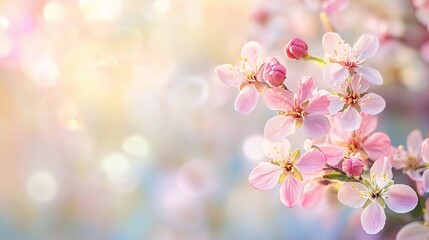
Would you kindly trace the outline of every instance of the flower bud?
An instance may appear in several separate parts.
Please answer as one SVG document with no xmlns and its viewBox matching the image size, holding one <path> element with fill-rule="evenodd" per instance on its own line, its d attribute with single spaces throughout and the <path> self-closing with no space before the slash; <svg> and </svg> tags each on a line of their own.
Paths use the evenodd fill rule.
<svg viewBox="0 0 429 240">
<path fill-rule="evenodd" d="M 296 60 L 304 58 L 307 54 L 308 47 L 307 45 L 302 39 L 298 38 L 294 38 L 286 45 L 285 50 L 286 55 L 291 59 L 296 59 Z"/>
<path fill-rule="evenodd" d="M 362 160 L 360 158 L 352 157 L 351 158 L 345 159 L 342 164 L 342 170 L 350 177 L 360 176 L 363 173 L 364 167 Z"/>
<path fill-rule="evenodd" d="M 266 61 L 265 66 L 263 73 L 263 78 L 265 82 L 274 87 L 274 86 L 278 86 L 282 85 L 286 76 L 286 68 L 281 64 L 279 62 L 276 58 L 271 58 Z"/>
</svg>

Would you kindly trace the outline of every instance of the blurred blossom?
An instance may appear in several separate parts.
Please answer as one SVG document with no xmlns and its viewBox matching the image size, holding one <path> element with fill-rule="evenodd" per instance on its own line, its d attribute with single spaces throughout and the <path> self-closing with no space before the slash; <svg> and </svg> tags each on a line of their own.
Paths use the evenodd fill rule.
<svg viewBox="0 0 429 240">
<path fill-rule="evenodd" d="M 92 20 L 113 20 L 117 18 L 121 14 L 122 8 L 122 0 L 80 0 L 80 9 L 82 13 L 87 19 Z"/>
<path fill-rule="evenodd" d="M 27 183 L 27 193 L 32 200 L 39 202 L 49 202 L 53 200 L 57 193 L 57 182 L 55 178 L 54 178 L 52 174 L 46 171 L 38 171 L 29 176 Z"/>
<path fill-rule="evenodd" d="M 150 147 L 146 139 L 139 135 L 131 135 L 125 140 L 123 144 L 123 148 L 127 153 L 139 156 L 144 156 L 148 155 L 150 151 Z"/>
<path fill-rule="evenodd" d="M 214 172 L 214 167 L 212 163 L 207 160 L 199 159 L 193 159 L 186 162 L 179 170 L 177 177 L 177 182 L 180 190 L 186 194 L 193 196 L 201 196 L 206 194 L 213 190 L 216 186 L 218 184 L 216 176 Z"/>
<path fill-rule="evenodd" d="M 134 188 L 133 170 L 131 165 L 126 157 L 120 154 L 111 154 L 104 158 L 101 163 L 101 169 L 105 172 L 107 179 L 114 189 L 120 192 L 131 190 Z"/>
<path fill-rule="evenodd" d="M 262 144 L 264 140 L 263 136 L 261 135 L 252 135 L 245 139 L 245 140 L 243 144 L 243 152 L 246 158 L 247 158 L 253 161 L 260 161 L 264 159 L 265 158 L 265 154 L 262 148 Z"/>
<path fill-rule="evenodd" d="M 62 3 L 54 1 L 49 1 L 51 2 L 47 2 L 45 6 L 44 5 L 43 13 L 46 21 L 49 22 L 56 22 L 64 19 L 65 12 L 66 12 Z"/>
</svg>

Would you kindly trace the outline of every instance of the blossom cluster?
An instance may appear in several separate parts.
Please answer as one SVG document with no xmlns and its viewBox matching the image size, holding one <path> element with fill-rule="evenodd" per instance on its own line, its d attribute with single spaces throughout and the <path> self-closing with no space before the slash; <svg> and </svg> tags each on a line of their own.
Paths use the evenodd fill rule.
<svg viewBox="0 0 429 240">
<path fill-rule="evenodd" d="M 219 65 L 215 70 L 218 77 L 225 85 L 237 88 L 239 92 L 234 104 L 235 110 L 246 115 L 255 109 L 261 96 L 266 107 L 274 111 L 274 116 L 267 121 L 264 128 L 264 139 L 263 149 L 268 161 L 259 163 L 251 172 L 248 179 L 251 186 L 259 190 L 270 190 L 280 184 L 279 191 L 280 201 L 287 207 L 301 206 L 309 207 L 315 204 L 326 188 L 337 189 L 339 202 L 349 207 L 362 209 L 361 218 L 361 226 L 368 234 L 376 234 L 384 228 L 386 220 L 385 207 L 396 213 L 406 213 L 411 211 L 417 206 L 419 198 L 429 191 L 429 138 L 425 140 L 418 130 L 411 132 L 407 140 L 408 148 L 392 146 L 390 138 L 386 133 L 377 131 L 378 115 L 384 110 L 386 103 L 383 97 L 370 91 L 373 85 L 383 85 L 383 78 L 379 71 L 367 65 L 366 60 L 375 57 L 379 47 L 379 38 L 373 35 L 363 34 L 351 47 L 337 32 L 326 32 L 322 39 L 322 46 L 327 55 L 324 59 L 310 55 L 307 43 L 299 38 L 292 39 L 284 49 L 285 56 L 292 60 L 314 61 L 323 67 L 323 76 L 316 78 L 305 76 L 300 80 L 298 90 L 294 92 L 288 86 L 287 71 L 287 67 L 274 57 L 262 58 L 261 47 L 256 41 L 250 41 L 244 45 L 237 63 Z M 429 236 L 429 227 L 422 222 L 414 222 L 404 227 L 397 236 L 398 239 L 407 239 L 417 232 L 421 236 Z M 400 170 L 416 183 L 414 187 L 394 183 L 392 168 Z M 292 149 L 288 138 L 299 131 L 309 139 L 304 142 L 302 149 Z M 324 81 L 330 88 L 319 89 L 315 81 Z"/>
</svg>

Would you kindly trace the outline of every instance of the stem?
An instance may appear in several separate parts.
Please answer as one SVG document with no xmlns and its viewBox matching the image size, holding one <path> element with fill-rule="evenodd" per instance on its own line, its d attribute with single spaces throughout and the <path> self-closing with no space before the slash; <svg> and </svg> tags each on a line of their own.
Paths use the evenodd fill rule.
<svg viewBox="0 0 429 240">
<path fill-rule="evenodd" d="M 336 31 L 332 24 L 331 23 L 329 16 L 327 13 L 322 11 L 320 14 L 320 19 L 322 23 L 323 26 L 327 32 L 336 32 Z"/>
<path fill-rule="evenodd" d="M 327 63 L 324 59 L 310 55 L 311 54 L 307 54 L 304 58 L 304 60 L 316 62 L 315 63 L 322 67 L 326 66 L 327 64 Z"/>
</svg>

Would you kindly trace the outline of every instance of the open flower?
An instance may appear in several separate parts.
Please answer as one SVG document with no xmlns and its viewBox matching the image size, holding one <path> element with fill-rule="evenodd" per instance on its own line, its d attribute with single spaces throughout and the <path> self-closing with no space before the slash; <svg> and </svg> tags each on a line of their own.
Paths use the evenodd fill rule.
<svg viewBox="0 0 429 240">
<path fill-rule="evenodd" d="M 295 97 L 292 92 L 279 87 L 275 88 L 267 89 L 264 96 L 264 99 L 268 108 L 278 111 L 278 115 L 268 120 L 265 126 L 264 133 L 265 136 L 268 140 L 276 142 L 281 141 L 296 131 L 296 127 L 303 127 L 304 133 L 311 138 L 320 138 L 326 135 L 329 130 L 329 121 L 325 116 L 329 102 L 324 92 L 317 92 L 317 88 L 312 77 L 306 77 L 301 80 L 298 92 Z"/>
<path fill-rule="evenodd" d="M 383 208 L 387 205 L 391 210 L 397 213 L 405 213 L 411 211 L 416 207 L 418 200 L 417 194 L 415 192 L 411 187 L 401 184 L 395 184 L 392 179 L 391 162 L 386 158 L 376 160 L 370 170 L 370 177 L 364 180 L 363 184 L 358 182 L 348 182 L 343 184 L 338 193 L 338 198 L 341 203 L 354 208 L 364 208 L 364 209 L 361 215 L 361 223 L 364 230 L 370 234 L 375 234 L 382 230 L 385 224 L 386 216 Z"/>
<path fill-rule="evenodd" d="M 324 143 L 317 146 L 324 152 L 328 159 L 328 164 L 335 166 L 337 164 L 343 159 L 358 155 L 363 160 L 371 159 L 372 161 L 391 155 L 391 142 L 389 136 L 382 132 L 377 132 L 373 133 L 377 126 L 377 116 L 362 114 L 362 123 L 359 129 L 352 132 L 344 131 L 341 127 L 340 121 L 338 117 L 331 118 L 331 124 L 330 139 L 332 143 Z"/>
<path fill-rule="evenodd" d="M 296 150 L 292 153 L 290 153 L 290 145 L 289 141 L 285 139 L 284 141 L 276 143 L 268 142 L 269 141 L 264 142 L 263 148 L 268 158 L 273 160 L 270 162 L 263 162 L 253 169 L 249 176 L 249 183 L 255 188 L 261 190 L 269 190 L 273 188 L 278 184 L 281 184 L 279 191 L 281 202 L 288 207 L 293 207 L 300 201 L 303 196 L 304 189 L 303 180 L 303 174 L 310 173 L 314 173 L 321 171 L 326 162 L 326 159 L 323 153 L 315 149 L 308 151 L 301 156 L 299 150 Z"/>
<path fill-rule="evenodd" d="M 259 98 L 259 94 L 264 91 L 264 86 L 261 78 L 261 47 L 256 41 L 250 41 L 243 46 L 238 64 L 226 64 L 220 65 L 215 68 L 215 71 L 218 77 L 225 85 L 239 88 L 239 93 L 235 100 L 234 106 L 236 111 L 244 114 L 252 112 L 256 108 Z"/>
<path fill-rule="evenodd" d="M 351 80 L 344 81 L 336 92 L 328 96 L 330 103 L 328 108 L 329 114 L 334 115 L 341 111 L 341 125 L 344 130 L 349 131 L 357 130 L 360 126 L 361 120 L 360 112 L 366 113 L 372 115 L 378 114 L 383 111 L 386 105 L 385 100 L 380 96 L 374 93 L 368 93 L 367 91 L 370 86 L 366 81 L 362 79 L 360 75 L 355 74 Z"/>
<path fill-rule="evenodd" d="M 361 74 L 365 80 L 372 84 L 380 85 L 383 83 L 383 79 L 380 73 L 376 70 L 372 68 L 362 66 L 362 64 L 366 59 L 374 57 L 379 47 L 379 42 L 376 36 L 365 34 L 360 37 L 353 47 L 348 44 L 341 38 L 339 34 L 331 32 L 327 32 L 322 39 L 322 43 L 324 50 L 329 54 L 329 62 L 324 69 L 323 72 L 324 79 L 332 86 L 337 86 L 343 83 L 347 77 L 356 73 Z"/>
</svg>

